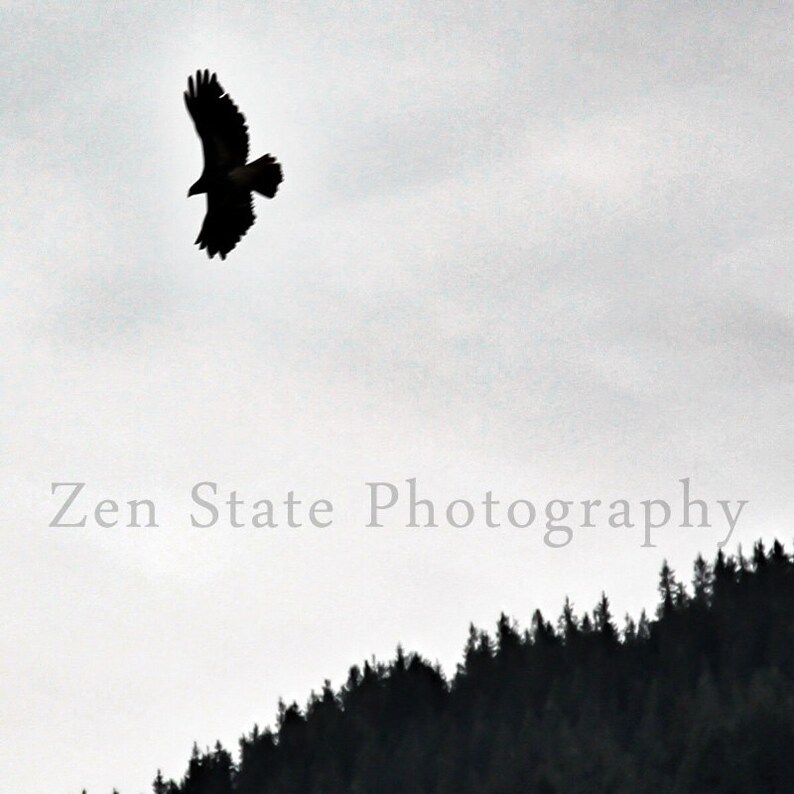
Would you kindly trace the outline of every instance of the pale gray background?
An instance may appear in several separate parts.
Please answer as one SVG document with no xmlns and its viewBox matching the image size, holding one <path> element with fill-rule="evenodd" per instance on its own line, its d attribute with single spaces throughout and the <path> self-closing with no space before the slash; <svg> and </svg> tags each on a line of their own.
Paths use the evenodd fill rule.
<svg viewBox="0 0 794 794">
<path fill-rule="evenodd" d="M 485 3 L 400 4 L 376 10 L 355 5 L 216 2 L 3 4 L 2 394 L 0 790 L 31 792 L 147 792 L 156 769 L 181 777 L 193 742 L 235 746 L 240 733 L 273 719 L 278 695 L 301 701 L 328 676 L 340 684 L 350 664 L 391 654 L 399 641 L 455 670 L 470 621 L 491 628 L 501 609 L 527 623 L 536 606 L 555 619 L 567 593 L 582 611 L 606 588 L 618 617 L 655 604 L 656 571 L 665 556 L 687 580 L 697 550 L 712 558 L 725 527 L 658 532 L 658 549 L 640 550 L 640 530 L 580 529 L 567 549 L 548 550 L 538 528 L 527 530 L 363 530 L 364 480 L 415 477 L 440 502 L 455 497 L 603 499 L 676 496 L 679 477 L 690 476 L 698 497 L 750 500 L 731 544 L 792 534 L 792 93 L 791 6 L 777 3 L 645 4 Z M 249 119 L 253 155 L 275 152 L 287 178 L 275 202 L 257 199 L 258 222 L 223 265 L 192 248 L 205 200 L 184 198 L 200 170 L 200 146 L 181 100 L 188 73 L 211 67 Z M 185 519 L 190 486 L 209 478 L 248 497 L 328 497 L 348 519 L 327 530 L 190 530 Z M 160 530 L 50 530 L 51 480 L 84 479 L 93 498 L 154 497 L 162 507 Z"/>
</svg>

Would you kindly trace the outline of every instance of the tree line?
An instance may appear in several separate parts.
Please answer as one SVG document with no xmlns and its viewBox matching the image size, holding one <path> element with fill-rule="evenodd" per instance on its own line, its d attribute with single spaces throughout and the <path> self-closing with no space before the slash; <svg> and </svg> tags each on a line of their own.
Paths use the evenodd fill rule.
<svg viewBox="0 0 794 794">
<path fill-rule="evenodd" d="M 697 556 L 689 588 L 665 562 L 659 576 L 659 602 L 654 616 L 627 617 L 619 629 L 604 593 L 591 613 L 577 615 L 567 598 L 559 618 L 551 623 L 537 609 L 525 631 L 503 613 L 492 635 L 471 625 L 461 664 L 451 678 L 419 655 L 398 649 L 393 660 L 353 666 L 344 685 L 335 691 L 328 682 L 304 705 L 280 703 L 274 728 L 254 729 L 240 739 L 236 760 L 221 744 L 201 752 L 195 745 L 182 780 L 164 780 L 159 771 L 153 785 L 154 794 L 531 794 L 674 792 L 790 792 L 794 781 L 794 560 L 777 540 L 768 550 L 760 540 L 749 557 L 719 553 L 712 564 Z"/>
</svg>

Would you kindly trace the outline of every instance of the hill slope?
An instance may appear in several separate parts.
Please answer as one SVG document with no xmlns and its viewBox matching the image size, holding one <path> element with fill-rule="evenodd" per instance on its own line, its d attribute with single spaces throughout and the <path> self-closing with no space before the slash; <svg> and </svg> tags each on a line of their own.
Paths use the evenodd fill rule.
<svg viewBox="0 0 794 794">
<path fill-rule="evenodd" d="M 644 614 L 618 631 L 604 595 L 591 614 L 578 618 L 567 602 L 555 626 L 536 611 L 529 630 L 522 633 L 502 614 L 493 637 L 471 626 L 463 661 L 451 681 L 421 657 L 398 650 L 395 660 L 352 667 L 346 684 L 337 693 L 328 685 L 303 708 L 281 705 L 275 730 L 254 730 L 240 740 L 239 761 L 219 745 L 203 754 L 195 748 L 182 782 L 154 780 L 154 794 L 562 794 L 569 792 L 788 792 L 794 776 L 794 562 L 777 541 L 768 552 L 759 541 L 750 559 L 718 556 L 713 566 L 698 558 L 689 592 L 665 564 L 660 574 L 658 614 L 650 621 Z"/>
</svg>

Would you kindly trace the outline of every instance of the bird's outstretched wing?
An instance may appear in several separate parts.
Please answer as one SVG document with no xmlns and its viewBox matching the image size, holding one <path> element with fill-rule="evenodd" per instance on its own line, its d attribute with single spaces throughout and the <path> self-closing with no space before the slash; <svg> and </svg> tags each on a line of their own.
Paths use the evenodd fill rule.
<svg viewBox="0 0 794 794">
<path fill-rule="evenodd" d="M 246 193 L 216 190 L 207 194 L 207 211 L 196 242 L 201 250 L 206 248 L 210 259 L 218 252 L 223 261 L 227 253 L 232 250 L 254 222 L 253 200 L 250 193 Z"/>
<path fill-rule="evenodd" d="M 205 163 L 205 172 L 212 173 L 229 170 L 235 167 L 245 165 L 248 157 L 248 132 L 244 117 L 232 100 L 219 84 L 215 73 L 210 74 L 208 70 L 198 70 L 195 77 L 188 78 L 188 89 L 184 94 L 185 102 L 202 143 Z"/>
</svg>

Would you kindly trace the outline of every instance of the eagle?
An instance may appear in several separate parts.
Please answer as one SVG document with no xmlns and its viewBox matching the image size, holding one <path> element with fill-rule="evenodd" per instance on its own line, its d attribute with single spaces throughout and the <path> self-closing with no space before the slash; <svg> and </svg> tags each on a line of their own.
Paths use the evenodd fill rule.
<svg viewBox="0 0 794 794">
<path fill-rule="evenodd" d="M 200 178 L 189 188 L 188 197 L 203 193 L 207 193 L 207 211 L 195 244 L 206 250 L 211 259 L 218 252 L 222 260 L 237 244 L 254 222 L 252 190 L 273 199 L 283 178 L 281 166 L 270 153 L 247 164 L 249 149 L 248 131 L 244 117 L 227 93 L 222 89 L 215 73 L 200 69 L 194 77 L 188 77 L 188 89 L 184 94 L 187 109 L 192 118 L 203 148 L 204 166 Z"/>
</svg>

